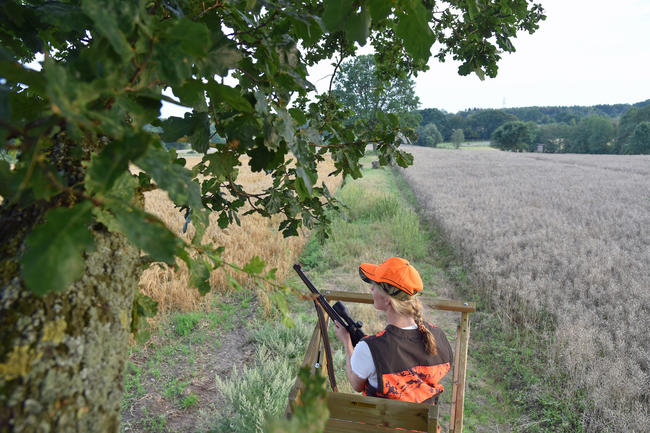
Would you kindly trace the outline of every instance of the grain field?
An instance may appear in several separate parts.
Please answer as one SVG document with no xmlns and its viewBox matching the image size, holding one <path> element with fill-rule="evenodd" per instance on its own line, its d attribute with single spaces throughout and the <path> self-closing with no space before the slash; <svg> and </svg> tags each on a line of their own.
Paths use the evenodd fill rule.
<svg viewBox="0 0 650 433">
<path fill-rule="evenodd" d="M 227 262 L 242 265 L 257 255 L 267 262 L 267 269 L 278 268 L 277 274 L 278 280 L 283 281 L 308 239 L 308 231 L 304 231 L 297 237 L 284 238 L 277 228 L 282 219 L 278 216 L 269 219 L 256 214 L 241 217 L 241 226 L 234 223 L 224 230 L 217 225 L 218 214 L 214 213 L 210 217 L 210 224 L 202 240 L 217 246 L 225 246 L 223 257 Z M 140 287 L 143 293 L 158 301 L 160 311 L 191 311 L 208 305 L 212 298 L 212 294 L 202 297 L 195 288 L 189 286 L 189 273 L 185 264 L 177 259 L 177 269 L 161 264 L 156 264 L 144 271 L 140 281 Z M 155 190 L 145 194 L 145 207 L 146 211 L 158 216 L 169 228 L 189 242 L 194 233 L 191 224 L 186 233 L 182 233 L 185 222 L 184 214 L 175 208 L 164 191 Z M 237 181 L 249 192 L 260 192 L 271 184 L 271 179 L 263 173 L 252 173 L 244 160 Z M 228 278 L 234 278 L 239 284 L 246 284 L 247 280 L 245 275 L 227 271 L 222 268 L 212 272 L 209 283 L 214 292 L 228 290 Z M 325 161 L 319 165 L 319 186 L 323 180 L 330 191 L 335 191 L 342 177 L 328 177 L 327 174 L 335 170 L 332 162 Z M 200 162 L 200 157 L 186 157 L 187 166 L 192 167 Z"/>
<path fill-rule="evenodd" d="M 482 294 L 512 322 L 541 331 L 540 341 L 551 341 L 550 346 L 539 349 L 550 354 L 549 368 L 562 369 L 572 378 L 560 392 L 571 393 L 586 390 L 589 404 L 583 418 L 583 431 L 650 432 L 650 156 L 627 156 L 519 154 L 490 151 L 452 151 L 410 147 L 415 159 L 414 166 L 404 171 L 404 176 L 415 192 L 423 211 L 444 233 L 470 267 Z"/>
</svg>

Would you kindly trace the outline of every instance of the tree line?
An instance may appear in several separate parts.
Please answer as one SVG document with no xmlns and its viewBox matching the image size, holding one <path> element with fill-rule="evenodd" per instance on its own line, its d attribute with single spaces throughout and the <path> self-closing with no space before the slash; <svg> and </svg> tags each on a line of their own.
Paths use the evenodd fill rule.
<svg viewBox="0 0 650 433">
<path fill-rule="evenodd" d="M 513 151 L 540 151 L 554 153 L 629 154 L 650 153 L 650 99 L 634 104 L 621 104 L 561 107 L 557 106 L 492 109 L 470 109 L 453 114 L 436 108 L 418 109 L 419 100 L 415 93 L 413 80 L 409 74 L 393 74 L 388 80 L 382 79 L 383 71 L 373 55 L 362 55 L 342 63 L 335 79 L 332 94 L 348 111 L 345 122 L 349 127 L 360 121 L 371 127 L 387 112 L 396 115 L 402 128 L 415 130 L 416 136 L 414 143 L 421 146 L 435 147 L 442 142 L 452 142 L 457 147 L 466 140 L 489 140 L 497 148 Z"/>
</svg>

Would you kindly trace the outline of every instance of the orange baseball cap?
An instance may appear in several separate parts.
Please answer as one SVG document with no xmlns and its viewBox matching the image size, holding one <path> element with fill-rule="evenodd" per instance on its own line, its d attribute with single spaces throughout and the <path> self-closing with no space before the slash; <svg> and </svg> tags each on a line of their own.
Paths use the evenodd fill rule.
<svg viewBox="0 0 650 433">
<path fill-rule="evenodd" d="M 391 257 L 385 261 L 380 265 L 366 263 L 362 263 L 359 268 L 359 273 L 362 280 L 368 283 L 377 282 L 382 282 L 387 283 L 405 292 L 411 296 L 418 292 L 423 290 L 423 283 L 418 272 L 407 260 L 397 257 Z"/>
</svg>

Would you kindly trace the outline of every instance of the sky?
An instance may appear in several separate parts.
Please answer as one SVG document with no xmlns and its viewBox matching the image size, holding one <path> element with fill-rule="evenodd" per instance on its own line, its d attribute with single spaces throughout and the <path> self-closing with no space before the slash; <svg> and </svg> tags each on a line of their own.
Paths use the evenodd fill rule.
<svg viewBox="0 0 650 433">
<path fill-rule="evenodd" d="M 544 8 L 547 18 L 533 35 L 523 32 L 514 41 L 516 52 L 503 54 L 497 78 L 481 81 L 475 75 L 461 76 L 456 73 L 459 63 L 449 59 L 442 64 L 433 56 L 429 63 L 430 69 L 415 78 L 415 91 L 420 100 L 420 108 L 437 108 L 452 113 L 472 108 L 497 108 L 535 106 L 559 106 L 634 103 L 650 99 L 650 0 L 537 0 Z M 309 79 L 320 92 L 326 91 L 333 68 L 329 60 L 309 69 Z M 164 103 L 162 116 L 182 116 L 185 108 Z M 368 49 L 361 49 L 360 54 L 369 53 Z"/>
<path fill-rule="evenodd" d="M 650 0 L 538 0 L 548 17 L 534 34 L 522 33 L 513 41 L 517 52 L 503 55 L 496 78 L 482 81 L 473 74 L 464 77 L 457 74 L 459 63 L 449 59 L 443 64 L 433 57 L 429 63 L 430 70 L 415 77 L 416 93 L 420 100 L 420 108 L 438 108 L 453 113 L 471 108 L 496 108 L 534 106 L 558 106 L 633 103 L 650 99 Z M 328 81 L 322 77 L 332 72 L 330 67 L 311 69 L 311 80 L 321 92 L 327 88 Z"/>
</svg>

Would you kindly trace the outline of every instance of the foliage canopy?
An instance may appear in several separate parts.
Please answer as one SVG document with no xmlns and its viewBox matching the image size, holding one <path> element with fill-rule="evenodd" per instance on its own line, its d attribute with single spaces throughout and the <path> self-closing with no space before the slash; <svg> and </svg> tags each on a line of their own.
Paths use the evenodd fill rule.
<svg viewBox="0 0 650 433">
<path fill-rule="evenodd" d="M 5 1 L 0 4 L 0 147 L 16 156 L 16 164 L 0 161 L 2 211 L 36 208 L 46 210 L 40 224 L 26 237 L 27 251 L 21 258 L 21 274 L 27 288 L 38 294 L 63 290 L 83 272 L 83 253 L 94 247 L 86 228 L 96 223 L 123 234 L 153 260 L 173 264 L 177 256 L 188 264 L 194 285 L 207 292 L 209 271 L 223 265 L 220 248 L 201 244 L 209 213 L 217 211 L 222 228 L 237 220 L 244 207 L 263 215 L 283 214 L 279 229 L 287 236 L 296 234 L 300 227 L 319 228 L 326 234 L 327 208 L 336 205 L 325 185 L 316 185 L 316 164 L 328 154 L 335 162 L 336 173 L 360 177 L 359 162 L 368 141 L 378 143 L 381 164 L 409 165 L 412 157 L 398 149 L 398 116 L 379 114 L 375 124 L 346 127 L 346 112 L 329 93 L 308 96 L 315 88 L 307 79 L 307 66 L 336 55 L 340 61 L 354 54 L 358 46 L 371 43 L 387 77 L 413 73 L 425 69 L 433 42 L 440 42 L 439 59 L 451 56 L 461 62 L 459 73 L 495 76 L 501 51 L 515 51 L 512 42 L 518 31 L 534 32 L 543 16 L 541 7 L 529 1 L 468 2 L 403 0 L 355 1 L 340 0 L 278 1 L 233 0 L 225 1 L 72 0 L 68 1 Z M 134 197 L 151 188 L 165 189 L 174 203 L 185 208 L 197 234 L 187 244 L 152 215 L 145 213 Z M 263 191 L 250 192 L 237 182 L 238 168 L 246 155 L 253 171 L 266 171 L 273 184 Z M 173 149 L 167 151 L 160 142 L 189 141 L 194 150 L 204 155 L 201 163 L 190 171 Z M 158 118 L 162 100 L 193 109 L 183 117 Z M 38 72 L 23 66 L 41 53 L 45 56 Z M 243 268 L 247 273 L 262 274 L 264 265 L 255 260 Z M 136 177 L 128 172 L 131 163 L 142 170 Z M 50 282 L 37 278 L 38 272 L 53 276 Z M 176 100 L 162 93 L 171 88 Z M 163 128 L 159 134 L 147 125 Z M 217 133 L 224 141 L 211 140 Z"/>
</svg>

